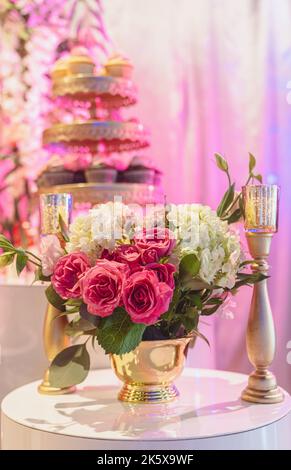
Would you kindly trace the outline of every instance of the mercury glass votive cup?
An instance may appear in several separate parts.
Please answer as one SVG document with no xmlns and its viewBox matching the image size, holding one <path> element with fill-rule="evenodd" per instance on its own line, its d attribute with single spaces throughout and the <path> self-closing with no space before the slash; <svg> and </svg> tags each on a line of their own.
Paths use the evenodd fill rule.
<svg viewBox="0 0 291 470">
<path fill-rule="evenodd" d="M 247 185 L 242 188 L 244 210 L 245 226 L 246 232 L 263 233 L 276 233 L 278 229 L 278 218 L 279 196 L 279 187 L 276 185 L 260 184 L 262 185 Z"/>
<path fill-rule="evenodd" d="M 69 225 L 71 219 L 72 207 L 72 195 L 68 193 L 61 193 L 57 194 L 51 193 L 53 194 L 44 194 L 40 195 L 40 206 L 41 228 L 41 234 L 45 235 L 58 233 L 60 229 L 59 224 L 59 216 L 61 216 L 65 224 Z"/>
</svg>

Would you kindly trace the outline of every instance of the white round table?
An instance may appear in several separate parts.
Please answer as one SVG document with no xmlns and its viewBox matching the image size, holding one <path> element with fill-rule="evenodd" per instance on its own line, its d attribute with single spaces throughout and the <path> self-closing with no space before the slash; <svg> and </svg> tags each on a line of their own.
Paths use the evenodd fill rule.
<svg viewBox="0 0 291 470">
<path fill-rule="evenodd" d="M 37 391 L 38 381 L 21 387 L 8 394 L 2 403 L 2 449 L 100 449 L 104 450 L 149 449 L 189 449 L 193 450 L 212 449 L 291 449 L 291 397 L 285 392 L 285 399 L 281 404 L 267 405 L 252 404 L 240 401 L 240 394 L 245 385 L 247 377 L 242 374 L 213 370 L 187 368 L 176 382 L 181 394 L 180 399 L 168 404 L 150 404 L 138 405 L 119 402 L 116 397 L 121 384 L 110 369 L 92 371 L 85 382 L 78 388 L 76 393 L 69 395 L 49 396 L 39 395 Z"/>
</svg>

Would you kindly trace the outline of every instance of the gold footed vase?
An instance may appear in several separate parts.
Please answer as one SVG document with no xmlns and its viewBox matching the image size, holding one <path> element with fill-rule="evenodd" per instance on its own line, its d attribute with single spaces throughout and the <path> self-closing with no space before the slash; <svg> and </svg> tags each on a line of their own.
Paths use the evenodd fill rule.
<svg viewBox="0 0 291 470">
<path fill-rule="evenodd" d="M 49 362 L 51 362 L 59 352 L 70 345 L 69 337 L 65 333 L 65 329 L 68 322 L 66 315 L 58 317 L 61 312 L 50 304 L 48 304 L 45 317 L 43 335 L 45 352 Z M 75 391 L 75 387 L 74 386 L 63 388 L 58 388 L 51 386 L 49 378 L 49 368 L 45 372 L 43 380 L 38 389 L 39 393 L 43 394 L 56 395 L 60 394 L 71 393 Z"/>
<path fill-rule="evenodd" d="M 175 339 L 148 341 L 142 341 L 135 350 L 123 355 L 111 355 L 111 364 L 114 371 L 117 376 L 124 384 L 118 396 L 119 400 L 138 404 L 151 403 L 165 403 L 173 401 L 179 396 L 179 392 L 173 382 L 183 371 L 185 359 L 187 352 L 188 346 L 192 338 L 181 338 Z"/>
</svg>

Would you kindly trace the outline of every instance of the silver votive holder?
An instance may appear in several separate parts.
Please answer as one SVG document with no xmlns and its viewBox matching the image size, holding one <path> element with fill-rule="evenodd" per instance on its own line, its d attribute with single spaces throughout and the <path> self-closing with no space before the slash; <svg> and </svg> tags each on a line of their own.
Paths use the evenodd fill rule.
<svg viewBox="0 0 291 470">
<path fill-rule="evenodd" d="M 279 196 L 279 187 L 275 185 L 260 184 L 262 185 L 247 185 L 242 188 L 244 210 L 245 228 L 246 232 L 263 233 L 276 233 L 278 230 Z"/>
<path fill-rule="evenodd" d="M 60 216 L 64 222 L 67 226 L 70 224 L 72 211 L 72 195 L 68 193 L 62 193 L 56 194 L 52 193 L 50 194 L 44 194 L 40 195 L 40 208 L 41 230 L 42 235 L 54 234 L 59 232 L 60 230 L 59 222 Z"/>
</svg>

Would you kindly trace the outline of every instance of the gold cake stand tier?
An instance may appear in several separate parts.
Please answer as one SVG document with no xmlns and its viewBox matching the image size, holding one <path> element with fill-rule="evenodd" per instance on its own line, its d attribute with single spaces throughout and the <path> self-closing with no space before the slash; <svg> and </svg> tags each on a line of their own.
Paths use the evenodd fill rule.
<svg viewBox="0 0 291 470">
<path fill-rule="evenodd" d="M 98 150 L 98 146 L 101 144 L 105 147 L 107 151 L 127 151 L 149 146 L 149 139 L 148 134 L 143 125 L 137 122 L 105 121 L 90 120 L 86 122 L 76 122 L 68 124 L 56 124 L 44 131 L 43 136 L 43 144 L 48 147 L 63 147 L 67 148 L 79 146 L 89 147 L 92 150 Z"/>
<path fill-rule="evenodd" d="M 118 108 L 135 104 L 137 101 L 137 89 L 131 80 L 117 77 L 103 76 L 98 76 L 91 74 L 78 74 L 60 78 L 62 79 L 53 81 L 53 95 L 56 97 L 65 97 L 82 101 L 91 101 L 97 97 L 101 99 L 103 105 L 109 107 Z"/>
<path fill-rule="evenodd" d="M 104 203 L 114 200 L 114 197 L 119 196 L 122 198 L 122 202 L 126 204 L 134 203 L 142 205 L 157 203 L 164 203 L 165 196 L 162 188 L 152 185 L 132 183 L 82 183 L 78 184 L 67 184 L 38 189 L 40 194 L 45 194 L 52 193 L 56 194 L 63 193 L 68 193 L 72 194 L 74 203 L 91 203 L 92 205 Z"/>
</svg>

